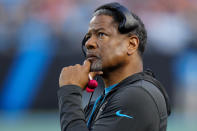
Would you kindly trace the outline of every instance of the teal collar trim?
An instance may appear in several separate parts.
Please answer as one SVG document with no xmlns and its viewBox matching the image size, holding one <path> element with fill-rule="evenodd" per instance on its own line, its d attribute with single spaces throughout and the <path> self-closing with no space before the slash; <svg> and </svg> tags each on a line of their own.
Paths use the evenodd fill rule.
<svg viewBox="0 0 197 131">
<path fill-rule="evenodd" d="M 111 91 L 116 85 L 117 85 L 119 84 L 115 84 L 110 86 L 106 88 L 105 89 L 105 95 Z"/>
<path fill-rule="evenodd" d="M 88 128 L 90 125 L 90 123 L 93 115 L 96 108 L 97 104 L 101 98 L 101 96 L 99 96 L 95 102 L 90 116 L 88 121 L 87 124 Z M 105 88 L 105 95 L 101 103 L 102 104 L 105 99 L 107 93 L 108 93 L 118 84 L 113 84 L 115 85 L 112 85 L 107 88 Z"/>
</svg>

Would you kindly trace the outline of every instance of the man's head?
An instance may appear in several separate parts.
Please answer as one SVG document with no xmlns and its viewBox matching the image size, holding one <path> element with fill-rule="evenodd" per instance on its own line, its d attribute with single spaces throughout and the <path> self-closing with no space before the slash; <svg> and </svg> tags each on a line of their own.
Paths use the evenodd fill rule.
<svg viewBox="0 0 197 131">
<path fill-rule="evenodd" d="M 147 36 L 146 31 L 142 22 L 139 17 L 134 14 L 129 12 L 126 8 L 121 5 L 117 3 L 112 3 L 101 6 L 95 10 L 94 14 L 90 22 L 89 30 L 84 39 L 82 43 L 86 48 L 86 56 L 91 62 L 91 71 L 106 70 L 112 69 L 112 70 L 125 65 L 132 60 L 130 56 L 135 54 L 139 55 L 139 58 L 142 57 L 145 47 Z"/>
</svg>

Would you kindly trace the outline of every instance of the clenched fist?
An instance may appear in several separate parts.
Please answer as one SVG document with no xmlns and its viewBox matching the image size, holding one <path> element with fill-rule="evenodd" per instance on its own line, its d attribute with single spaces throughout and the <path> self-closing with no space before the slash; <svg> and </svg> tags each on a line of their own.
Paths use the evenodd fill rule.
<svg viewBox="0 0 197 131">
<path fill-rule="evenodd" d="M 61 72 L 59 80 L 59 86 L 61 87 L 65 85 L 76 85 L 82 88 L 82 89 L 86 89 L 85 88 L 89 80 L 88 76 L 89 74 L 89 72 L 92 77 L 93 78 L 98 74 L 103 74 L 100 72 L 92 72 L 90 73 L 90 68 L 91 64 L 90 61 L 86 60 L 83 65 L 77 64 L 73 66 L 64 67 Z"/>
</svg>

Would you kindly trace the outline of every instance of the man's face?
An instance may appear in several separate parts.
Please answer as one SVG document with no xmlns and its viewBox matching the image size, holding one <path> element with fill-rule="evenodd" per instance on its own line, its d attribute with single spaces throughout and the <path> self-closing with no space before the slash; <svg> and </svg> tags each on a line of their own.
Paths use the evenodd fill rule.
<svg viewBox="0 0 197 131">
<path fill-rule="evenodd" d="M 86 35 L 87 40 L 85 44 L 85 45 L 87 49 L 86 55 L 87 53 L 87 59 L 90 60 L 91 64 L 91 71 L 104 71 L 102 72 L 113 70 L 118 68 L 122 66 L 128 62 L 127 56 L 127 49 L 129 41 L 129 39 L 127 35 L 120 34 L 118 30 L 118 24 L 114 22 L 113 18 L 111 16 L 105 15 L 99 15 L 93 17 L 90 22 L 88 33 Z"/>
</svg>

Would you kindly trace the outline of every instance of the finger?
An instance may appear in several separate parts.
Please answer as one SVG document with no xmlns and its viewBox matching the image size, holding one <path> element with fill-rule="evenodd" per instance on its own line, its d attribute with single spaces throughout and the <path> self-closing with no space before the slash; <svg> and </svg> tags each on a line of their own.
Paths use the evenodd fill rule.
<svg viewBox="0 0 197 131">
<path fill-rule="evenodd" d="M 97 71 L 99 72 L 90 72 L 89 75 L 90 75 L 89 80 L 91 76 L 92 80 L 96 75 L 102 75 L 104 73 L 101 71 Z"/>
<path fill-rule="evenodd" d="M 87 65 L 92 63 L 88 60 L 85 60 L 83 63 L 83 65 Z"/>
<path fill-rule="evenodd" d="M 84 67 L 89 71 L 90 70 L 91 62 L 89 60 L 85 60 L 83 66 Z"/>
<path fill-rule="evenodd" d="M 102 71 L 99 71 L 95 72 L 95 75 L 102 75 L 104 73 Z"/>
</svg>

